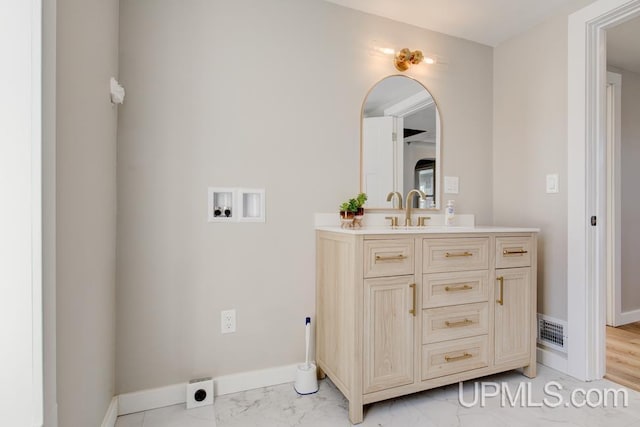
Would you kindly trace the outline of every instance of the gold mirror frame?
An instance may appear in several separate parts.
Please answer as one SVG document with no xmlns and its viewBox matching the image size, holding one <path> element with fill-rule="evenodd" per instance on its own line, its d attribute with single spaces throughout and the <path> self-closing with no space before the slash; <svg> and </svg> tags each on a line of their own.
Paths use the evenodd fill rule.
<svg viewBox="0 0 640 427">
<path fill-rule="evenodd" d="M 364 193 L 363 164 L 363 134 L 364 112 L 366 102 L 370 94 L 376 86 L 385 80 L 394 77 L 403 77 L 414 81 L 420 85 L 426 92 L 430 94 L 434 102 L 436 109 L 436 113 L 439 118 L 439 150 L 440 154 L 436 164 L 441 164 L 437 169 L 437 174 L 439 179 L 440 187 L 443 187 L 444 179 L 442 163 L 443 155 L 443 149 L 442 145 L 443 137 L 443 124 L 439 104 L 425 85 L 415 78 L 401 74 L 394 74 L 385 77 L 379 80 L 369 88 L 362 102 L 360 118 L 360 148 L 359 171 L 360 180 L 359 191 Z M 442 208 L 442 188 L 435 194 L 437 208 L 412 208 L 412 212 L 429 212 L 440 211 Z M 373 212 L 386 213 L 397 212 L 399 208 L 370 208 L 365 205 L 366 211 Z M 402 194 L 403 200 L 407 194 Z"/>
</svg>

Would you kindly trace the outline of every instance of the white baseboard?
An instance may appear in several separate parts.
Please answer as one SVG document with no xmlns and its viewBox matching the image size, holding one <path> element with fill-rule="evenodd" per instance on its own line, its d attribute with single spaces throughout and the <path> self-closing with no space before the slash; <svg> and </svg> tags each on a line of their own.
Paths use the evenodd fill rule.
<svg viewBox="0 0 640 427">
<path fill-rule="evenodd" d="M 169 406 L 186 402 L 186 383 L 182 383 L 158 388 L 143 390 L 136 392 L 122 394 L 118 396 L 119 403 L 118 406 L 118 415 L 123 415 Z"/>
<path fill-rule="evenodd" d="M 541 364 L 556 370 L 563 373 L 568 373 L 568 360 L 566 356 L 554 351 L 539 347 L 537 347 L 537 362 Z"/>
<path fill-rule="evenodd" d="M 286 383 L 295 381 L 297 364 L 284 366 L 229 375 L 214 378 L 215 395 L 217 396 L 264 387 Z"/>
<path fill-rule="evenodd" d="M 215 396 L 233 393 L 295 381 L 297 364 L 222 376 L 214 378 L 214 390 Z M 118 395 L 117 415 L 124 415 L 184 403 L 186 399 L 186 390 L 187 382 L 163 387 Z"/>
<path fill-rule="evenodd" d="M 623 325 L 640 321 L 640 309 L 636 310 L 623 312 L 620 315 L 620 325 Z"/>
<path fill-rule="evenodd" d="M 101 425 L 101 427 L 115 427 L 116 422 L 118 414 L 118 397 L 114 396 L 111 401 Z"/>
</svg>

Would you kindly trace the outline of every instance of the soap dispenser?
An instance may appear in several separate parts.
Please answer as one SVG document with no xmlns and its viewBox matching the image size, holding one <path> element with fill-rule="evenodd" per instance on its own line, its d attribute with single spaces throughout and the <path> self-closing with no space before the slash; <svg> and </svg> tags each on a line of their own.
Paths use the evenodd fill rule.
<svg viewBox="0 0 640 427">
<path fill-rule="evenodd" d="M 450 226 L 454 225 L 455 214 L 455 210 L 454 201 L 450 199 L 447 203 L 445 211 L 445 225 Z"/>
</svg>

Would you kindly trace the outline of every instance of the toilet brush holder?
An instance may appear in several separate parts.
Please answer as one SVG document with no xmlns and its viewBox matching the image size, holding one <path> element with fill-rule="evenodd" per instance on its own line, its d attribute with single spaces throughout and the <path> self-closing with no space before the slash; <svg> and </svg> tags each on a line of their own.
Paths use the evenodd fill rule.
<svg viewBox="0 0 640 427">
<path fill-rule="evenodd" d="M 303 395 L 312 394 L 317 392 L 318 390 L 317 369 L 315 364 L 311 363 L 308 364 L 304 363 L 297 366 L 296 380 L 294 384 L 294 388 L 297 393 Z"/>
<path fill-rule="evenodd" d="M 309 361 L 310 339 L 310 328 L 311 318 L 306 316 L 305 321 L 305 363 L 297 366 L 296 380 L 294 384 L 294 388 L 297 393 L 303 395 L 312 394 L 318 392 L 317 370 L 315 365 Z"/>
</svg>

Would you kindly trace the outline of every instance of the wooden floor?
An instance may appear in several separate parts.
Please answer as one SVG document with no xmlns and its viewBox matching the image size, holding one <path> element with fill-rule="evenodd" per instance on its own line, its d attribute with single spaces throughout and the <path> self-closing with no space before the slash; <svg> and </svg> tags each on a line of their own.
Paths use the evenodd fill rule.
<svg viewBox="0 0 640 427">
<path fill-rule="evenodd" d="M 630 388 L 640 391 L 640 322 L 638 322 L 614 328 L 607 325 L 606 352 L 606 378 L 612 381 Z"/>
</svg>

